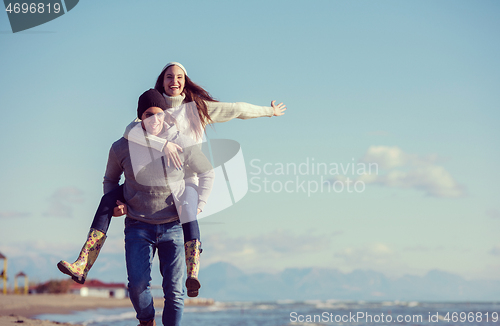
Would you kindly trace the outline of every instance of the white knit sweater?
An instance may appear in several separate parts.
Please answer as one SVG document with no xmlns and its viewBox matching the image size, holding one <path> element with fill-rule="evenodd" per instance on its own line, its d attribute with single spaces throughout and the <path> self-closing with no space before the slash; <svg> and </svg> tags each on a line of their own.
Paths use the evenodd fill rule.
<svg viewBox="0 0 500 326">
<path fill-rule="evenodd" d="M 242 119 L 248 119 L 262 117 L 273 117 L 273 107 L 258 106 L 247 103 L 241 102 L 232 103 L 216 102 L 207 101 L 207 110 L 210 117 L 214 123 L 225 122 L 235 118 Z M 168 111 L 177 121 L 177 126 L 180 132 L 190 137 L 198 143 L 201 143 L 202 139 L 197 139 L 190 127 L 189 121 L 186 114 L 186 110 L 191 109 L 196 110 L 195 102 L 185 103 L 185 95 L 171 97 L 164 95 L 169 107 Z M 141 121 L 138 118 L 128 125 L 123 136 L 128 140 L 144 146 L 147 146 L 143 133 L 132 128 Z M 165 139 L 149 135 L 150 146 L 158 151 L 162 151 L 166 143 Z M 198 117 L 197 113 L 195 116 Z"/>
</svg>

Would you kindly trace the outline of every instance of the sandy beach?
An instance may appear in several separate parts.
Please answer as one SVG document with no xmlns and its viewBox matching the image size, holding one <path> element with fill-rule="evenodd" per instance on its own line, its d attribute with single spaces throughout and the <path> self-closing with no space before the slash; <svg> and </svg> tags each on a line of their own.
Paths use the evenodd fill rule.
<svg viewBox="0 0 500 326">
<path fill-rule="evenodd" d="M 45 314 L 68 314 L 77 311 L 87 310 L 99 308 L 115 308 L 128 307 L 133 308 L 129 298 L 119 299 L 107 298 L 85 297 L 68 294 L 48 294 L 26 295 L 15 295 L 11 294 L 7 295 L 0 294 L 0 326 L 11 326 L 15 324 L 46 326 L 55 325 L 71 325 L 75 326 L 76 324 L 59 323 L 55 322 L 38 320 L 32 318 L 38 315 Z M 196 298 L 185 299 L 185 305 L 210 305 L 214 303 L 212 299 Z M 163 309 L 163 298 L 155 298 L 154 301 L 155 308 L 159 309 Z"/>
<path fill-rule="evenodd" d="M 35 316 L 42 314 L 64 314 L 76 311 L 98 308 L 107 308 L 132 307 L 130 300 L 128 298 L 122 299 L 115 299 L 88 297 L 67 294 L 55 295 L 50 294 L 30 295 L 6 295 L 0 294 L 0 326 L 11 326 L 16 324 L 45 326 L 54 325 L 75 325 L 73 324 L 65 324 L 31 319 Z M 155 307 L 163 307 L 162 299 L 155 299 Z"/>
</svg>

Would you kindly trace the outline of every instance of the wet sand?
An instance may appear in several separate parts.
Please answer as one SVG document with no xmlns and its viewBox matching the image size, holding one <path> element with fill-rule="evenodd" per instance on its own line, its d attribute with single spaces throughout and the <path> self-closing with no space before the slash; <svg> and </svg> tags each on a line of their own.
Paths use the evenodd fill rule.
<svg viewBox="0 0 500 326">
<path fill-rule="evenodd" d="M 43 314 L 66 314 L 76 311 L 99 308 L 109 308 L 132 307 L 131 303 L 129 298 L 121 299 L 98 298 L 92 297 L 84 297 L 66 294 L 56 295 L 43 294 L 41 295 L 6 295 L 0 294 L 0 326 L 9 326 L 22 324 L 30 326 L 33 325 L 43 326 L 56 325 L 76 325 L 74 324 L 59 323 L 48 321 L 44 321 L 32 319 L 35 316 Z M 155 300 L 155 307 L 162 307 L 162 300 Z"/>
<path fill-rule="evenodd" d="M 87 310 L 101 308 L 117 308 L 128 307 L 133 308 L 129 298 L 119 299 L 89 297 L 67 294 L 60 294 L 16 295 L 11 294 L 7 295 L 0 294 L 0 326 L 10 326 L 22 324 L 28 326 L 36 325 L 40 326 L 63 325 L 69 325 L 78 326 L 75 324 L 61 323 L 32 319 L 36 316 L 43 314 L 69 314 L 75 311 Z M 185 305 L 210 305 L 215 303 L 212 299 L 195 298 L 189 299 L 185 298 Z M 154 298 L 154 304 L 156 309 L 163 309 L 163 298 Z"/>
<path fill-rule="evenodd" d="M 19 316 L 0 316 L 0 326 L 10 326 L 22 324 L 22 325 L 33 326 L 51 326 L 53 325 L 82 326 L 78 324 L 61 323 L 57 323 L 51 322 L 50 321 L 30 319 L 25 317 Z"/>
</svg>

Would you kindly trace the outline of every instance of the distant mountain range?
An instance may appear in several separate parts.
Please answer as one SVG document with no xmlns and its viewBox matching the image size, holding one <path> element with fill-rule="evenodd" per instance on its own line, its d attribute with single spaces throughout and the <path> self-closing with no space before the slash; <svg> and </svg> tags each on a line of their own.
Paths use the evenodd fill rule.
<svg viewBox="0 0 500 326">
<path fill-rule="evenodd" d="M 350 273 L 343 273 L 335 269 L 315 268 L 290 268 L 276 274 L 266 273 L 247 273 L 228 263 L 220 262 L 202 268 L 200 272 L 201 289 L 200 296 L 221 301 L 228 301 L 321 300 L 335 299 L 339 300 L 370 301 L 398 300 L 403 301 L 500 301 L 500 281 L 466 280 L 457 275 L 437 270 L 431 270 L 424 277 L 408 275 L 395 279 L 387 277 L 381 273 L 370 270 L 356 270 Z M 50 279 L 63 279 L 67 277 L 60 273 L 56 266 L 57 262 L 61 259 L 60 255 L 49 254 L 32 259 L 13 258 L 9 260 L 9 286 L 13 285 L 14 275 L 22 270 L 30 277 L 30 281 L 40 282 Z M 89 278 L 109 282 L 120 282 L 127 283 L 127 279 L 123 254 L 104 254 L 89 274 Z M 161 278 L 155 266 L 153 276 L 153 284 L 157 285 L 161 284 Z"/>
<path fill-rule="evenodd" d="M 422 277 L 407 275 L 397 279 L 390 279 L 378 272 L 367 270 L 358 270 L 345 274 L 333 269 L 311 268 L 291 268 L 277 274 L 260 273 L 252 274 L 247 274 L 230 264 L 221 262 L 210 265 L 200 272 L 200 280 L 202 284 L 200 295 L 204 297 L 209 297 L 219 301 L 235 301 L 312 300 L 329 300 L 327 299 L 376 301 L 385 300 L 418 301 L 500 301 L 500 281 L 468 281 L 456 275 L 438 270 L 432 270 Z"/>
</svg>

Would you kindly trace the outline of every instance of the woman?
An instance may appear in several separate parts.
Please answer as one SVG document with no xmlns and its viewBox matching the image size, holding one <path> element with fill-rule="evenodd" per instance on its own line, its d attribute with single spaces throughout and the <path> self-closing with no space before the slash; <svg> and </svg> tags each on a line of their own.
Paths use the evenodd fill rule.
<svg viewBox="0 0 500 326">
<path fill-rule="evenodd" d="M 156 80 L 155 89 L 164 95 L 168 107 L 167 111 L 177 120 L 180 132 L 195 140 L 198 144 L 202 142 L 203 133 L 207 124 L 228 121 L 235 118 L 246 119 L 261 117 L 282 116 L 287 107 L 281 103 L 276 106 L 275 101 L 271 101 L 271 107 L 263 107 L 241 102 L 237 103 L 228 103 L 218 102 L 204 89 L 191 81 L 183 64 L 172 62 L 165 66 Z M 119 216 L 125 214 L 127 208 L 124 203 L 123 190 L 119 187 L 107 193 L 102 199 L 95 216 L 86 242 L 77 260 L 72 264 L 62 261 L 57 265 L 61 271 L 71 276 L 75 281 L 83 284 L 87 274 L 97 257 L 106 237 L 106 233 L 112 216 Z M 202 209 L 192 202 L 185 206 L 187 210 L 185 218 L 181 217 L 182 226 L 184 233 L 187 270 L 188 276 L 186 282 L 189 296 L 197 296 L 200 285 L 198 279 L 200 244 L 199 228 L 196 216 Z M 150 134 L 146 138 L 141 131 L 134 127 L 141 123 L 137 119 L 128 126 L 124 135 L 129 141 L 143 146 L 152 148 L 165 153 L 167 167 L 171 164 L 176 168 L 182 168 L 179 153 L 183 151 L 181 146 Z M 185 174 L 186 192 L 194 193 L 197 182 L 196 174 L 190 169 L 186 169 Z"/>
<path fill-rule="evenodd" d="M 137 314 L 140 325 L 154 325 L 155 312 L 150 287 L 152 261 L 156 251 L 158 252 L 165 301 L 162 320 L 164 325 L 179 325 L 183 310 L 182 263 L 183 243 L 182 232 L 176 207 L 180 207 L 186 199 L 184 171 L 166 167 L 163 153 L 150 148 L 133 143 L 122 137 L 113 144 L 110 150 L 104 181 L 105 191 L 118 187 L 121 176 L 125 176 L 123 187 L 123 197 L 127 204 L 127 216 L 125 220 L 125 248 L 129 295 Z M 167 108 L 163 95 L 151 88 L 140 96 L 138 104 L 138 116 L 142 120 L 135 130 L 142 132 L 144 136 L 151 135 L 165 139 L 183 148 L 181 162 L 192 169 L 199 177 L 199 191 L 196 197 L 197 204 L 199 196 L 200 208 L 206 202 L 212 188 L 214 173 L 209 162 L 194 141 L 178 132 L 175 125 L 175 120 L 169 114 L 164 112 Z"/>
</svg>

